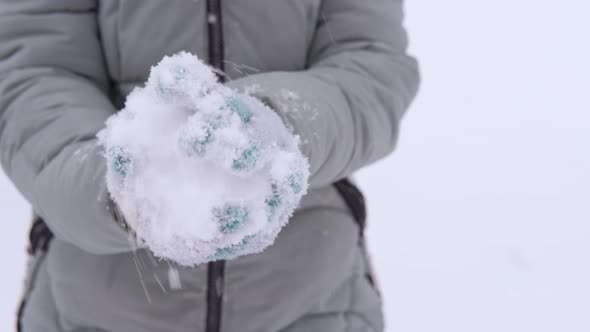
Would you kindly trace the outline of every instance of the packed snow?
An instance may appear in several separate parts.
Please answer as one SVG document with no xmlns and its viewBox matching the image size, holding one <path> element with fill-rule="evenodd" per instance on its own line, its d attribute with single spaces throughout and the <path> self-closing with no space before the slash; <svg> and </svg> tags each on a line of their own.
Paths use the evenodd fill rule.
<svg viewBox="0 0 590 332">
<path fill-rule="evenodd" d="M 161 258 L 170 259 L 183 265 L 195 265 L 214 260 L 231 258 L 246 254 L 259 252 L 271 244 L 292 213 L 307 190 L 308 164 L 298 147 L 299 139 L 289 131 L 276 113 L 254 97 L 236 92 L 220 83 L 212 69 L 193 55 L 184 52 L 166 58 L 151 69 L 149 78 L 144 87 L 135 89 L 127 98 L 125 108 L 109 119 L 104 130 L 99 133 L 99 140 L 105 148 L 108 168 L 107 183 L 109 191 L 141 245 L 145 245 Z"/>
</svg>

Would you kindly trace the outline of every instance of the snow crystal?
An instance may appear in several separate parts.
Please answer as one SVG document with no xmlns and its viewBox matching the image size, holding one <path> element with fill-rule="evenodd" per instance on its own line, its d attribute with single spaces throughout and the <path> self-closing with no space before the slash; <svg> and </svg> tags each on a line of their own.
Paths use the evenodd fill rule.
<svg viewBox="0 0 590 332">
<path fill-rule="evenodd" d="M 291 133 L 276 113 L 254 97 L 239 93 L 219 83 L 212 69 L 191 54 L 183 52 L 171 57 L 166 57 L 152 69 L 145 87 L 136 89 L 128 96 L 125 108 L 108 119 L 105 129 L 99 133 L 99 139 L 106 152 L 107 166 L 107 185 L 110 193 L 140 241 L 158 256 L 187 266 L 258 252 L 271 245 L 279 231 L 284 226 L 306 192 L 309 173 L 307 161 L 298 148 L 299 138 Z"/>
</svg>

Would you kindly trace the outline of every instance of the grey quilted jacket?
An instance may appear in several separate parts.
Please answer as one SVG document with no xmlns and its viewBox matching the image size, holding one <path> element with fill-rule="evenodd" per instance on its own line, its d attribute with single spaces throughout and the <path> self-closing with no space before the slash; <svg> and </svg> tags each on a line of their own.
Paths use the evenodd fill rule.
<svg viewBox="0 0 590 332">
<path fill-rule="evenodd" d="M 349 208 L 331 183 L 389 154 L 394 148 L 401 118 L 416 93 L 418 82 L 417 63 L 406 54 L 407 39 L 402 26 L 402 2 L 398 0 L 0 0 L 0 159 L 6 173 L 55 235 L 46 252 L 35 260 L 20 321 L 23 331 L 124 331 L 292 332 L 311 331 L 383 331 L 380 297 L 367 276 L 367 260 Z M 224 68 L 230 86 L 251 91 L 270 104 L 303 139 L 303 151 L 311 159 L 311 189 L 287 227 L 282 232 L 274 245 L 264 252 L 219 264 L 185 268 L 155 259 L 147 250 L 132 251 L 126 232 L 113 220 L 106 193 L 105 164 L 95 137 L 107 118 L 119 109 L 129 91 L 146 80 L 150 67 L 164 56 L 183 50 L 195 53 Z"/>
</svg>

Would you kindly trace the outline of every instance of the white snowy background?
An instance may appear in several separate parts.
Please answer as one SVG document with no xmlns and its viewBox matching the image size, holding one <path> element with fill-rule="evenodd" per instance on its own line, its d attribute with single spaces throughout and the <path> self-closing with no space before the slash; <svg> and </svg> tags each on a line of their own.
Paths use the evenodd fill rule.
<svg viewBox="0 0 590 332">
<path fill-rule="evenodd" d="M 385 298 L 389 332 L 424 332 L 429 331 L 478 332 L 586 332 L 590 331 L 590 84 L 590 2 L 575 0 L 502 0 L 496 1 L 450 0 L 444 1 L 406 0 L 407 21 L 412 43 L 411 50 L 420 57 L 423 77 L 421 93 L 404 122 L 401 140 L 395 155 L 361 172 L 358 177 L 368 197 L 370 210 L 369 239 Z M 1 277 L 0 331 L 13 331 L 14 313 L 22 282 L 25 240 L 30 216 L 29 208 L 8 180 L 0 172 L 0 215 L 3 220 L 0 244 Z"/>
</svg>

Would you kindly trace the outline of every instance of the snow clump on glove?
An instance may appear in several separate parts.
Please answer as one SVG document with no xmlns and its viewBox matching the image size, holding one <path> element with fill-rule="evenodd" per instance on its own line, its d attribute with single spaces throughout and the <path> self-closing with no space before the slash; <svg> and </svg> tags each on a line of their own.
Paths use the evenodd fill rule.
<svg viewBox="0 0 590 332">
<path fill-rule="evenodd" d="M 128 96 L 125 108 L 110 118 L 98 139 L 105 148 L 107 163 L 107 188 L 139 241 L 153 251 L 155 255 L 187 266 L 259 252 L 272 244 L 280 229 L 284 226 L 306 192 L 309 174 L 307 161 L 298 148 L 299 138 L 291 133 L 276 113 L 257 99 L 237 92 L 219 83 L 213 71 L 195 56 L 184 52 L 166 58 L 152 69 L 145 87 L 136 89 Z"/>
</svg>

